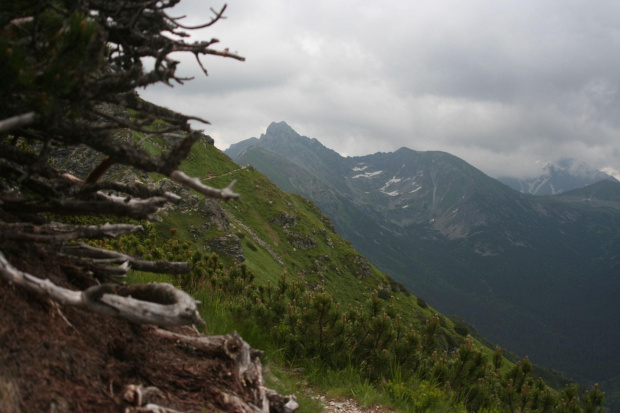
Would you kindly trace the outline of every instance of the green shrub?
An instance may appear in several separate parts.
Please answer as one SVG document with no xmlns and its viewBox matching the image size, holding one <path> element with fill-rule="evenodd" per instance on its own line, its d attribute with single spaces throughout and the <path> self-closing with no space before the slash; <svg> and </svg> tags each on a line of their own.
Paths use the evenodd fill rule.
<svg viewBox="0 0 620 413">
<path fill-rule="evenodd" d="M 391 294 L 389 290 L 385 289 L 382 289 L 378 291 L 378 296 L 379 298 L 384 300 L 388 300 L 391 298 Z"/>
</svg>

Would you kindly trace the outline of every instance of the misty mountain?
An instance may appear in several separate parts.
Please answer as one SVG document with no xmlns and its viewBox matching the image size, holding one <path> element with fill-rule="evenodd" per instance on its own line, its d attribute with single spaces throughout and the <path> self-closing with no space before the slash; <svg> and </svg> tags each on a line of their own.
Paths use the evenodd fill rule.
<svg viewBox="0 0 620 413">
<path fill-rule="evenodd" d="M 558 197 L 558 198 L 570 201 L 581 202 L 595 206 L 606 206 L 620 209 L 620 187 L 615 180 L 602 180 L 587 186 L 562 193 Z"/>
<path fill-rule="evenodd" d="M 313 200 L 333 222 L 336 229 L 377 266 L 444 313 L 460 315 L 491 340 L 522 355 L 527 355 L 536 363 L 562 371 L 583 382 L 620 380 L 620 356 L 616 349 L 620 334 L 617 323 L 620 318 L 620 303 L 617 299 L 620 292 L 620 236 L 619 183 L 609 181 L 558 196 L 536 196 L 520 193 L 491 178 L 459 158 L 444 152 L 421 152 L 403 148 L 394 152 L 344 158 L 315 140 L 301 136 L 283 122 L 271 124 L 264 135 L 232 146 L 227 152 L 238 164 L 249 164 L 265 174 L 282 189 L 300 194 Z"/>
<path fill-rule="evenodd" d="M 537 177 L 526 179 L 521 179 L 509 177 L 502 177 L 498 178 L 499 181 L 522 193 L 527 193 L 537 195 L 556 195 L 574 189 L 579 188 L 604 180 L 609 180 L 618 182 L 615 178 L 601 171 L 590 167 L 583 163 L 579 163 L 573 159 L 563 159 L 555 164 L 547 163 L 542 169 L 542 173 Z"/>
</svg>

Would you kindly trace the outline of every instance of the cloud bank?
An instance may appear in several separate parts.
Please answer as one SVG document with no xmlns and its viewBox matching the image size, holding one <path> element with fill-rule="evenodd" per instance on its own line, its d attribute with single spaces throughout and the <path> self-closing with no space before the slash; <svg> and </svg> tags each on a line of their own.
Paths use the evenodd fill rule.
<svg viewBox="0 0 620 413">
<path fill-rule="evenodd" d="M 204 128 L 220 148 L 264 132 L 271 121 L 286 121 L 300 134 L 315 138 L 345 156 L 392 151 L 404 146 L 416 150 L 442 150 L 460 157 L 492 176 L 510 175 L 525 178 L 539 173 L 540 163 L 573 157 L 596 168 L 620 169 L 620 3 L 611 1 L 480 1 L 445 0 L 440 2 L 344 0 L 338 1 L 230 0 L 226 14 L 228 18 L 193 36 L 200 38 L 219 38 L 222 45 L 248 58 L 244 63 L 218 58 L 204 59 L 210 76 L 205 78 L 191 57 L 183 57 L 182 72 L 197 79 L 177 88 L 158 87 L 140 91 L 142 96 L 177 110 L 206 118 L 213 124 Z M 187 23 L 202 23 L 210 17 L 209 7 L 218 8 L 223 3 L 183 0 L 178 13 L 187 15 Z"/>
</svg>

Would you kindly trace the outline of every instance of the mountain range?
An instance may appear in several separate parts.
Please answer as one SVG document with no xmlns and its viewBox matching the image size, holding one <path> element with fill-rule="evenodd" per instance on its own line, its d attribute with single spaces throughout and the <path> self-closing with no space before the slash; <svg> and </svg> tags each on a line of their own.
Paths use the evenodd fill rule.
<svg viewBox="0 0 620 413">
<path fill-rule="evenodd" d="M 503 183 L 520 192 L 538 195 L 556 195 L 567 191 L 584 187 L 593 184 L 602 180 L 610 180 L 618 183 L 616 178 L 606 173 L 588 166 L 573 159 L 569 159 L 565 158 L 555 163 L 546 163 L 542 170 L 540 175 L 532 178 L 522 179 L 511 177 L 499 177 L 498 180 Z"/>
<path fill-rule="evenodd" d="M 301 136 L 285 123 L 271 123 L 261 138 L 251 138 L 233 145 L 225 153 L 242 166 L 248 164 L 265 174 L 282 189 L 302 195 L 314 201 L 333 222 L 335 228 L 375 265 L 444 313 L 458 315 L 473 325 L 490 340 L 521 355 L 528 355 L 534 362 L 563 372 L 584 383 L 605 382 L 610 390 L 620 388 L 620 355 L 616 350 L 620 335 L 617 322 L 620 317 L 620 304 L 617 299 L 620 288 L 620 184 L 609 180 L 553 196 L 535 196 L 518 192 L 488 176 L 459 158 L 444 152 L 421 152 L 403 148 L 394 152 L 344 158 L 315 139 Z"/>
</svg>

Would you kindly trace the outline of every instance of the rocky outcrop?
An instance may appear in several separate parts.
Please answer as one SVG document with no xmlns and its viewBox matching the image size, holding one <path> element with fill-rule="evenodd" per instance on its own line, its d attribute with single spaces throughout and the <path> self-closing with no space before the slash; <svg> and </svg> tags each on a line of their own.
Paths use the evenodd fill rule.
<svg viewBox="0 0 620 413">
<path fill-rule="evenodd" d="M 210 224 L 215 226 L 219 231 L 230 232 L 230 222 L 225 211 L 221 207 L 218 202 L 210 199 L 205 199 L 203 203 L 200 205 L 199 212 Z"/>
<path fill-rule="evenodd" d="M 240 263 L 246 260 L 243 250 L 241 241 L 235 234 L 229 233 L 227 235 L 209 240 L 208 245 L 205 246 L 205 250 L 215 252 L 227 256 L 232 257 L 235 261 Z"/>
<path fill-rule="evenodd" d="M 367 278 L 371 276 L 372 272 L 370 264 L 368 260 L 362 256 L 358 255 L 354 255 L 349 258 L 352 264 L 352 269 L 356 278 L 361 279 Z"/>
<path fill-rule="evenodd" d="M 299 233 L 293 232 L 285 229 L 284 231 L 288 237 L 288 242 L 294 247 L 298 249 L 304 250 L 308 250 L 316 247 L 316 241 L 310 235 Z"/>
<path fill-rule="evenodd" d="M 291 228 L 296 226 L 297 222 L 295 216 L 292 214 L 283 212 L 277 215 L 269 221 L 284 228 Z"/>
</svg>

